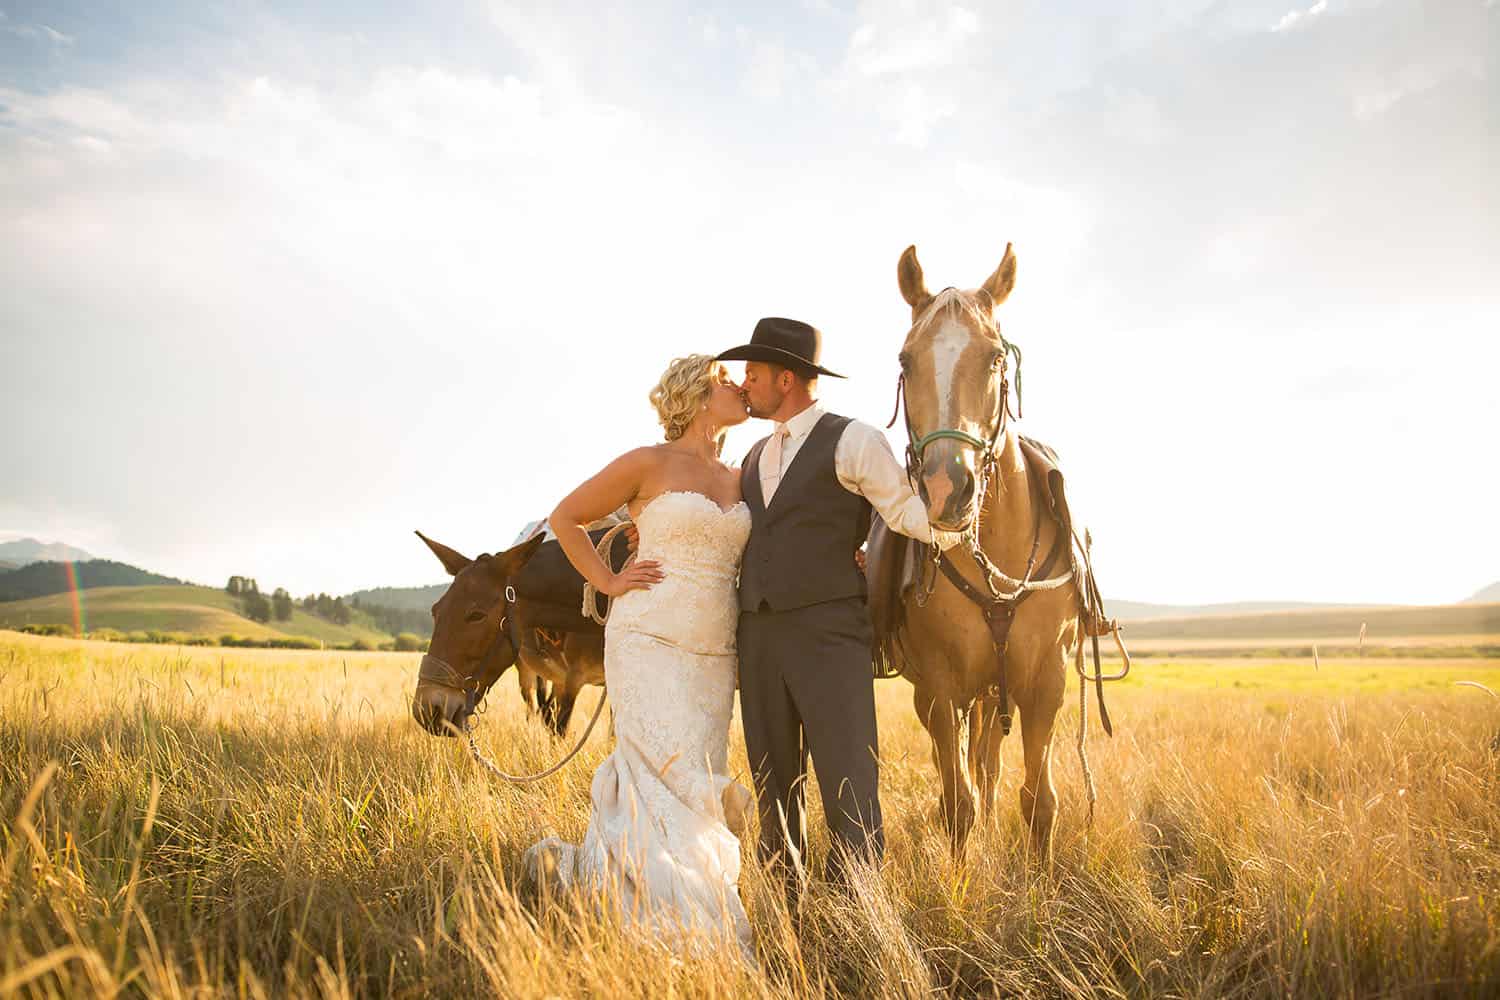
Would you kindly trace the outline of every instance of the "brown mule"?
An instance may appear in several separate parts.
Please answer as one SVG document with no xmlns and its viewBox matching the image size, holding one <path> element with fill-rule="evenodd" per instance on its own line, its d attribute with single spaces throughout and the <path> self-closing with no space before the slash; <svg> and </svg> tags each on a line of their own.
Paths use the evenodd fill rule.
<svg viewBox="0 0 1500 1000">
<path fill-rule="evenodd" d="M 576 597 L 570 607 L 562 603 L 572 596 L 574 582 L 558 572 L 540 535 L 500 553 L 470 558 L 417 532 L 455 580 L 433 607 L 434 631 L 428 654 L 423 660 L 412 704 L 412 716 L 429 734 L 446 736 L 458 734 L 495 682 L 513 665 L 518 669 L 523 700 L 535 707 L 557 736 L 566 731 L 576 699 L 584 684 L 603 684 L 603 630 L 580 613 L 583 580 L 576 578 Z M 557 603 L 532 596 L 539 591 L 560 597 Z"/>
</svg>

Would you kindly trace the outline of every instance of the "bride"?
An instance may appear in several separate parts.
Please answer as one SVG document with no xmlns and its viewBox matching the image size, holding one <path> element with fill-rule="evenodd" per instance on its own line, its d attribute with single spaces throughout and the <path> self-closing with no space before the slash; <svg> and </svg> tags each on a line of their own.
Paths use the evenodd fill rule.
<svg viewBox="0 0 1500 1000">
<path fill-rule="evenodd" d="M 593 775 L 591 820 L 581 846 L 548 839 L 528 849 L 525 861 L 529 876 L 583 886 L 619 907 L 627 922 L 675 943 L 692 933 L 731 938 L 750 955 L 750 927 L 737 891 L 741 848 L 729 825 L 749 813 L 750 793 L 727 775 L 727 740 L 736 687 L 737 577 L 752 518 L 741 498 L 739 471 L 719 461 L 725 428 L 747 420 L 746 401 L 722 364 L 703 354 L 673 360 L 650 396 L 665 431 L 665 443 L 626 452 L 577 488 L 554 509 L 549 522 L 570 562 L 597 590 L 613 598 L 605 635 L 605 676 L 613 713 L 616 747 Z M 639 532 L 638 560 L 617 574 L 597 554 L 583 526 L 618 509 L 626 503 Z"/>
</svg>

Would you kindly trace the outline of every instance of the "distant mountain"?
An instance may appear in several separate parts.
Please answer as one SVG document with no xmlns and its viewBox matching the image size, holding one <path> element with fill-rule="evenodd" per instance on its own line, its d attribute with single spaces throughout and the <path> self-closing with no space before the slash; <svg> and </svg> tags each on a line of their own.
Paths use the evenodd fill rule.
<svg viewBox="0 0 1500 1000">
<path fill-rule="evenodd" d="M 1288 611 L 1346 608 L 1359 605 L 1326 603 L 1279 601 L 1258 601 L 1195 605 L 1167 605 L 1105 598 L 1105 610 L 1110 616 L 1124 620 L 1131 620 L 1241 615 Z"/>
<path fill-rule="evenodd" d="M 69 592 L 73 588 L 69 581 L 67 563 L 45 561 L 32 563 L 0 574 L 0 603 Z M 105 560 L 91 560 L 74 563 L 73 568 L 79 589 L 180 584 L 184 581 L 146 571 L 126 564 Z"/>
<path fill-rule="evenodd" d="M 19 568 L 19 564 L 0 559 L 0 573 Z"/>
<path fill-rule="evenodd" d="M 362 606 L 373 605 L 398 610 L 428 612 L 433 604 L 440 598 L 450 584 L 446 582 L 423 587 L 381 587 L 357 591 L 343 597 L 344 601 L 352 605 L 357 601 Z"/>
<path fill-rule="evenodd" d="M 90 560 L 94 558 L 90 553 L 60 542 L 44 543 L 32 538 L 27 538 L 0 543 L 0 560 L 20 566 L 42 561 L 53 561 L 57 562 Z"/>
<path fill-rule="evenodd" d="M 1500 603 L 1500 580 L 1488 586 L 1481 589 L 1460 603 L 1468 604 L 1479 603 Z"/>
</svg>

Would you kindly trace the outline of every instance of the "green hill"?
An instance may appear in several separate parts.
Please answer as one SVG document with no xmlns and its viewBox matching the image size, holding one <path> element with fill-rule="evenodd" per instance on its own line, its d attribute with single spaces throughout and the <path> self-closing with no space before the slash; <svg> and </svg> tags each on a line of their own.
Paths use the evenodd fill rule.
<svg viewBox="0 0 1500 1000">
<path fill-rule="evenodd" d="M 72 589 L 69 574 L 69 563 L 43 560 L 0 574 L 0 603 L 65 593 Z M 72 564 L 73 577 L 81 589 L 181 584 L 182 580 L 149 572 L 127 564 L 101 559 Z"/>
<path fill-rule="evenodd" d="M 344 597 L 346 604 L 357 601 L 361 604 L 374 605 L 393 609 L 426 613 L 438 601 L 449 586 L 451 581 L 420 587 L 379 587 L 357 591 Z"/>
<path fill-rule="evenodd" d="M 215 637 L 228 634 L 255 639 L 302 636 L 333 644 L 345 644 L 358 640 L 378 644 L 392 637 L 370 626 L 368 619 L 357 614 L 351 625 L 339 626 L 296 608 L 290 621 L 260 624 L 241 616 L 237 600 L 221 590 L 191 585 L 161 586 L 107 587 L 80 591 L 83 627 L 87 631 L 108 628 L 124 632 L 152 630 Z M 72 594 L 56 594 L 0 604 L 0 626 L 13 627 L 47 624 L 73 625 L 74 615 Z"/>
</svg>

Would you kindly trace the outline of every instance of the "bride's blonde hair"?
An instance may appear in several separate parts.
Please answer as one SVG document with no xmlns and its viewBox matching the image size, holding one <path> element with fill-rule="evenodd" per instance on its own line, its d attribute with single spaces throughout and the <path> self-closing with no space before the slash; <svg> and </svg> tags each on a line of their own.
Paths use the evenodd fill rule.
<svg viewBox="0 0 1500 1000">
<path fill-rule="evenodd" d="M 682 437 L 695 415 L 706 402 L 712 391 L 715 360 L 711 355 L 694 354 L 672 360 L 649 396 L 650 401 L 656 410 L 667 441 L 674 441 Z"/>
</svg>

